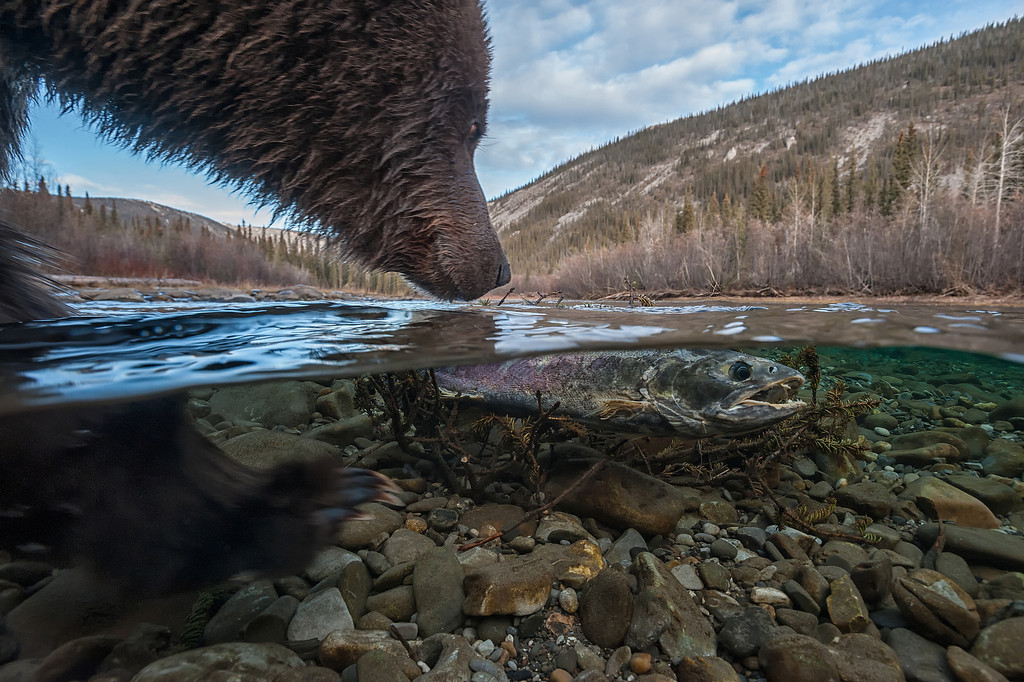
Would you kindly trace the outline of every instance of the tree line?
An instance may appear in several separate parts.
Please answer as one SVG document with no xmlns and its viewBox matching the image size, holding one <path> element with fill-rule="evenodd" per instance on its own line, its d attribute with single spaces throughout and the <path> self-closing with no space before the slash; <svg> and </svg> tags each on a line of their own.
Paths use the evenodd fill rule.
<svg viewBox="0 0 1024 682">
<path fill-rule="evenodd" d="M 247 287 L 281 287 L 300 284 L 352 292 L 408 296 L 409 289 L 398 275 L 370 271 L 340 260 L 335 249 L 314 236 L 243 225 L 225 230 L 222 235 L 215 235 L 207 226 L 194 227 L 188 217 L 176 214 L 168 220 L 155 216 L 121 216 L 115 199 L 92 200 L 86 192 L 83 200 L 73 200 L 70 186 L 57 184 L 54 192 L 44 176 L 39 175 L 33 187 L 25 180 L 20 188 L 0 188 L 0 207 L 9 221 L 62 253 L 64 272 L 87 275 L 164 279 L 171 278 L 195 279 L 206 283 Z"/>
</svg>

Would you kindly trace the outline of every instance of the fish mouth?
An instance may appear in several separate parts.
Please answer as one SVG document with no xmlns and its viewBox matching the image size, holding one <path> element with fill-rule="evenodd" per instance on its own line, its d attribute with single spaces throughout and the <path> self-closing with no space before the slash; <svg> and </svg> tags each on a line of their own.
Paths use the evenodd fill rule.
<svg viewBox="0 0 1024 682">
<path fill-rule="evenodd" d="M 804 382 L 803 376 L 797 375 L 780 379 L 761 387 L 754 387 L 740 394 L 730 407 L 726 408 L 723 412 L 728 415 L 735 416 L 748 416 L 750 412 L 755 411 L 763 412 L 771 416 L 779 417 L 781 413 L 791 414 L 806 407 L 806 402 L 794 397 Z"/>
</svg>

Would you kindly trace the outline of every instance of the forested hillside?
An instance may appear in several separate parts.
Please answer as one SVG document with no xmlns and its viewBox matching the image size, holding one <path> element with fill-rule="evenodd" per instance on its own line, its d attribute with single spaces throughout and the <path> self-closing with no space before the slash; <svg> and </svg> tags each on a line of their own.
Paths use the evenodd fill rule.
<svg viewBox="0 0 1024 682">
<path fill-rule="evenodd" d="M 568 161 L 528 185 L 491 202 L 492 217 L 507 248 L 518 285 L 531 289 L 560 289 L 569 295 L 595 295 L 622 290 L 624 278 L 650 289 L 702 293 L 727 291 L 907 293 L 1020 290 L 1024 269 L 1024 21 L 1015 20 L 841 73 L 828 75 L 638 132 Z"/>
<path fill-rule="evenodd" d="M 229 226 L 206 217 L 146 201 L 118 198 L 73 197 L 68 185 L 51 191 L 42 177 L 35 187 L 0 188 L 0 210 L 6 219 L 64 254 L 63 273 L 117 277 L 184 278 L 225 285 L 260 286 L 286 286 L 304 284 L 347 291 L 407 295 L 411 292 L 399 276 L 390 273 L 368 272 L 359 266 L 339 261 L 335 251 L 313 236 L 249 226 Z"/>
</svg>

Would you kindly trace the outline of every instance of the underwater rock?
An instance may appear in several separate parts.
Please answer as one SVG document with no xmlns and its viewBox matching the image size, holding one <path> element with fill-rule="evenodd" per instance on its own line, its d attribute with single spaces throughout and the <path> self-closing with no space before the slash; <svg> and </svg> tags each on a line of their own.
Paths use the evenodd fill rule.
<svg viewBox="0 0 1024 682">
<path fill-rule="evenodd" d="M 287 629 L 287 640 L 298 641 L 312 639 L 323 639 L 332 632 L 340 630 L 349 630 L 354 628 L 354 621 L 340 592 L 337 588 L 332 587 L 310 594 L 298 607 Z"/>
<path fill-rule="evenodd" d="M 303 668 L 305 664 L 299 656 L 282 645 L 270 643 L 251 643 L 232 642 L 213 645 L 173 655 L 151 663 L 132 678 L 133 682 L 202 682 L 216 675 L 224 676 L 232 674 L 240 679 L 271 679 L 287 670 Z"/>
<path fill-rule="evenodd" d="M 995 530 L 961 527 L 945 524 L 943 528 L 946 550 L 956 553 L 971 563 L 977 563 L 1013 571 L 1024 571 L 1024 538 Z M 917 540 L 923 547 L 931 547 L 935 542 L 939 533 L 939 524 L 931 523 L 920 526 L 916 533 Z"/>
<path fill-rule="evenodd" d="M 888 488 L 882 484 L 870 481 L 863 481 L 839 489 L 835 493 L 836 501 L 841 505 L 850 508 L 859 513 L 864 514 L 876 519 L 888 516 L 896 504 L 896 496 L 890 492 Z"/>
<path fill-rule="evenodd" d="M 656 644 L 675 666 L 687 656 L 710 656 L 716 654 L 716 634 L 709 621 L 703 617 L 693 600 L 660 560 L 648 552 L 641 552 L 635 559 L 633 569 L 637 577 L 638 591 L 634 600 L 634 613 L 625 641 L 626 645 L 635 650 L 641 650 Z"/>
<path fill-rule="evenodd" d="M 895 457 L 898 451 L 902 451 L 922 449 L 942 444 L 952 445 L 957 452 L 945 455 L 951 461 L 960 461 L 966 459 L 970 456 L 970 448 L 961 438 L 949 432 L 934 430 L 927 430 L 898 435 L 891 439 L 892 450 L 888 454 Z"/>
<path fill-rule="evenodd" d="M 467 571 L 464 586 L 466 596 L 462 611 L 471 616 L 505 615 L 525 616 L 539 611 L 549 599 L 551 583 L 554 579 L 554 569 L 549 563 L 530 554 Z"/>
<path fill-rule="evenodd" d="M 930 476 L 920 478 L 910 483 L 900 495 L 900 499 L 913 501 L 917 507 L 932 519 L 955 522 L 960 526 L 991 529 L 999 527 L 999 522 L 988 508 L 980 500 L 937 477 Z"/>
<path fill-rule="evenodd" d="M 261 470 L 271 469 L 281 464 L 311 461 L 326 458 L 340 458 L 340 451 L 335 447 L 326 443 L 281 431 L 271 431 L 259 429 L 233 437 L 223 442 L 220 447 L 228 456 L 242 464 Z"/>
<path fill-rule="evenodd" d="M 342 671 L 347 667 L 356 663 L 362 655 L 374 650 L 382 650 L 395 656 L 407 656 L 407 652 L 399 641 L 389 636 L 387 632 L 379 630 L 339 630 L 330 633 L 322 641 L 319 648 L 319 661 L 322 665 L 337 671 Z"/>
<path fill-rule="evenodd" d="M 413 587 L 418 614 L 417 621 L 420 633 L 425 637 L 444 632 L 450 633 L 463 622 L 462 604 L 466 600 L 463 588 L 464 574 L 463 568 L 453 552 L 447 548 L 438 547 L 425 551 L 417 560 L 413 574 Z"/>
<path fill-rule="evenodd" d="M 629 628 L 633 612 L 633 599 L 628 580 L 622 571 L 612 566 L 599 572 L 597 576 L 586 585 L 580 609 L 581 627 L 588 640 L 603 648 L 613 648 L 621 645 Z"/>
<path fill-rule="evenodd" d="M 317 395 L 323 387 L 316 383 L 308 381 L 270 381 L 261 383 L 219 388 L 209 400 L 212 410 L 232 420 L 240 422 L 255 422 L 269 429 L 279 426 L 290 428 L 308 424 L 315 405 Z"/>
<path fill-rule="evenodd" d="M 834 580 L 830 583 L 830 593 L 826 600 L 830 621 L 843 633 L 856 633 L 863 632 L 868 629 L 870 621 L 867 607 L 863 599 L 849 575 L 844 574 L 841 578 Z"/>
<path fill-rule="evenodd" d="M 945 481 L 976 498 L 980 500 L 995 514 L 1006 514 L 1014 510 L 1024 508 L 1024 502 L 1019 495 L 1013 488 L 1001 481 L 991 478 L 983 478 L 967 474 L 950 474 Z"/>
<path fill-rule="evenodd" d="M 1017 443 L 1002 438 L 998 438 L 990 442 L 984 449 L 985 456 L 981 463 L 985 473 L 1014 478 L 1020 478 L 1024 472 L 1024 447 Z"/>
<path fill-rule="evenodd" d="M 897 654 L 892 648 L 875 637 L 859 633 L 857 634 L 845 634 L 825 645 L 835 660 L 844 680 L 871 682 L 905 682 L 905 677 Z"/>
<path fill-rule="evenodd" d="M 767 642 L 758 653 L 758 660 L 761 667 L 766 673 L 769 682 L 821 682 L 841 679 L 838 665 L 830 651 L 821 643 L 812 637 L 796 634 L 779 634 Z"/>
<path fill-rule="evenodd" d="M 967 647 L 978 633 L 980 619 L 975 601 L 953 581 L 935 571 L 927 569 L 915 569 L 906 576 L 898 579 L 893 585 L 893 595 L 900 610 L 917 631 L 940 643 Z"/>
<path fill-rule="evenodd" d="M 894 628 L 886 635 L 886 642 L 897 655 L 901 668 L 908 679 L 923 682 L 948 682 L 955 679 L 946 661 L 946 652 L 944 647 L 923 637 L 915 632 L 904 628 Z"/>
<path fill-rule="evenodd" d="M 1024 618 L 1009 618 L 984 628 L 979 634 L 970 649 L 971 655 L 1010 679 L 1015 680 L 1024 679 L 1024 649 L 1021 645 L 1024 640 Z"/>
<path fill-rule="evenodd" d="M 563 499 L 559 508 L 584 517 L 590 517 L 615 528 L 633 528 L 645 535 L 667 534 L 673 531 L 676 523 L 684 512 L 697 508 L 699 500 L 694 494 L 619 463 L 607 460 L 602 468 Z M 544 488 L 545 493 L 551 500 L 576 482 L 585 466 L 578 466 L 552 474 Z"/>
</svg>

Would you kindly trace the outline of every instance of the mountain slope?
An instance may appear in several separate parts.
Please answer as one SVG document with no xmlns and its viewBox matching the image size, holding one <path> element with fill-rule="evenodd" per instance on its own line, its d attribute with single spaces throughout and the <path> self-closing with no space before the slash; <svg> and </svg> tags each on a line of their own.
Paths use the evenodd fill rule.
<svg viewBox="0 0 1024 682">
<path fill-rule="evenodd" d="M 754 219 L 767 226 L 785 223 L 797 207 L 825 226 L 844 213 L 883 214 L 886 219 L 912 208 L 901 196 L 913 193 L 908 174 L 926 151 L 939 158 L 930 160 L 933 187 L 948 193 L 967 193 L 977 189 L 979 167 L 996 153 L 1002 113 L 1011 124 L 1024 117 L 1024 21 L 1017 19 L 904 54 L 760 95 L 711 111 L 648 128 L 572 159 L 527 185 L 490 202 L 491 214 L 516 273 L 535 276 L 561 272 L 568 259 L 714 223 L 744 232 Z M 751 286 L 776 286 L 771 282 L 747 282 Z M 901 171 L 899 154 L 909 155 Z"/>
</svg>

